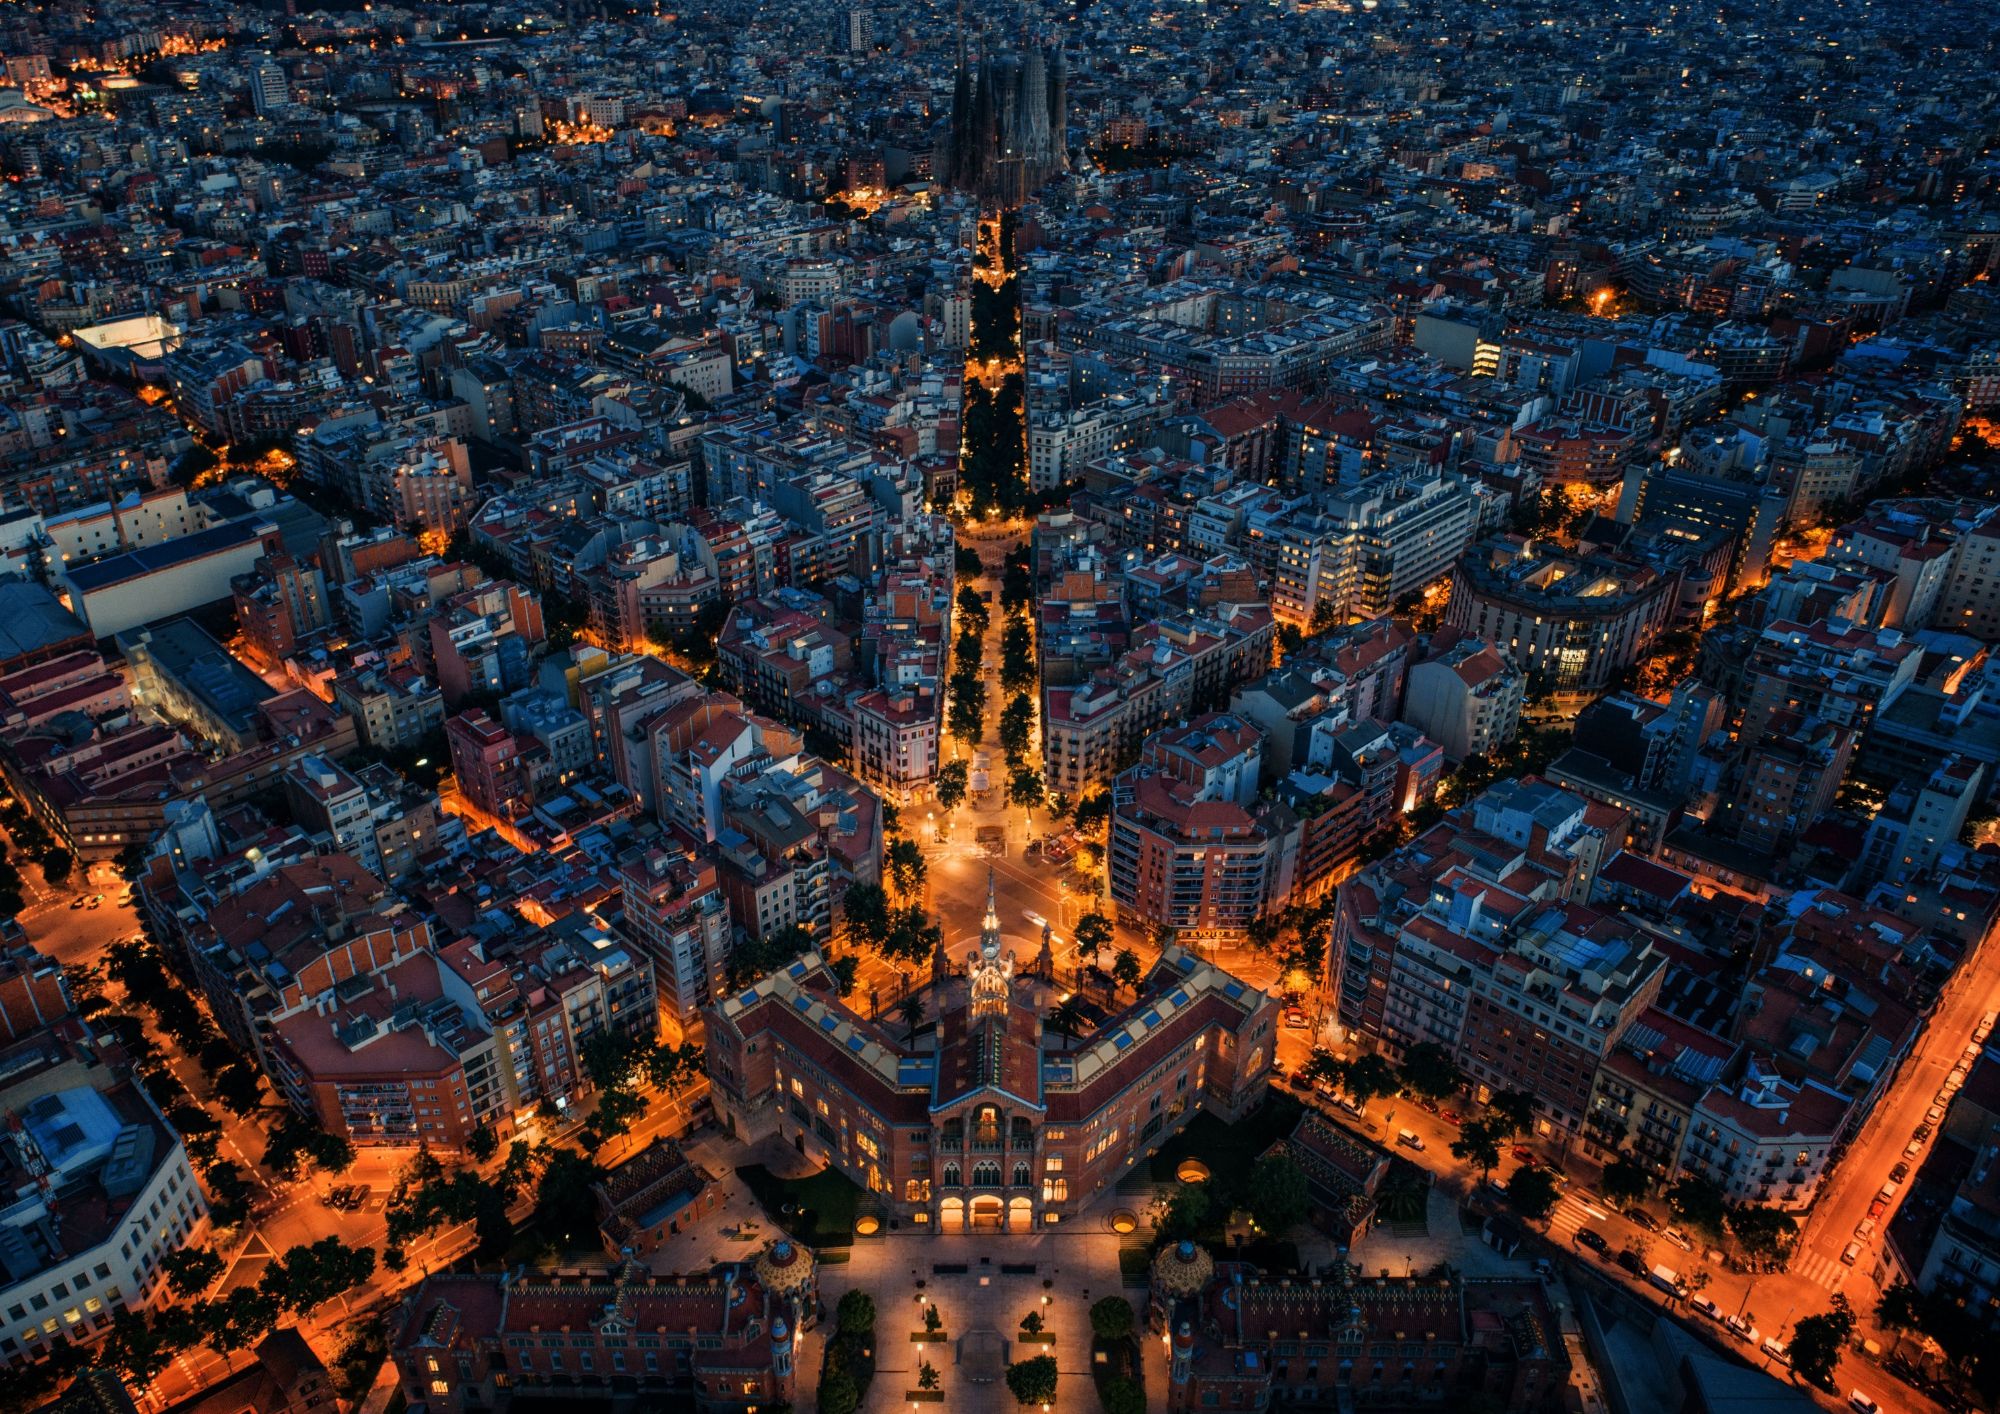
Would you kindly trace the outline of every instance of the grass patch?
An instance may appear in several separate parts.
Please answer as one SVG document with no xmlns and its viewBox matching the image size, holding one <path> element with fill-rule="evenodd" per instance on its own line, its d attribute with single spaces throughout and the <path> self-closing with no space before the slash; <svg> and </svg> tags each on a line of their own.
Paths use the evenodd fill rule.
<svg viewBox="0 0 2000 1414">
<path fill-rule="evenodd" d="M 1148 1163 L 1148 1171 L 1153 1181 L 1170 1184 L 1176 1181 L 1176 1170 L 1183 1159 L 1196 1158 L 1209 1167 L 1212 1181 L 1224 1194 L 1239 1194 L 1247 1185 L 1252 1167 L 1273 1142 L 1292 1133 L 1304 1108 L 1294 1097 L 1273 1092 L 1264 1104 L 1241 1122 L 1229 1123 L 1204 1110 L 1192 1118 Z"/>
<path fill-rule="evenodd" d="M 801 1180 L 781 1179 L 759 1164 L 738 1169 L 739 1175 L 773 1222 L 810 1247 L 835 1246 L 846 1248 L 851 1242 L 864 1190 L 831 1167 Z M 795 1210 L 787 1214 L 787 1205 Z"/>
<path fill-rule="evenodd" d="M 1144 1286 L 1149 1283 L 1152 1249 L 1148 1244 L 1131 1245 L 1121 1245 L 1119 1253 L 1119 1264 L 1122 1281 L 1129 1286 Z"/>
</svg>

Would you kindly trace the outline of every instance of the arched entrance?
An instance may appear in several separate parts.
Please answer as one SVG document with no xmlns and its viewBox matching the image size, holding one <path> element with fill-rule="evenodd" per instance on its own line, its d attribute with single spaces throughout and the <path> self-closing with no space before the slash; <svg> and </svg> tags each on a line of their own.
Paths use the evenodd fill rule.
<svg viewBox="0 0 2000 1414">
<path fill-rule="evenodd" d="M 1010 1201 L 1008 1215 L 1008 1230 L 1020 1232 L 1031 1230 L 1033 1218 L 1031 1199 L 1025 1197 L 1015 1197 Z"/>
<path fill-rule="evenodd" d="M 975 1230 L 999 1230 L 1002 1226 L 1002 1200 L 997 1196 L 985 1195 L 974 1197 L 971 1202 L 970 1215 L 971 1227 Z"/>
<path fill-rule="evenodd" d="M 939 1216 L 940 1231 L 950 1233 L 960 1232 L 964 1229 L 965 1217 L 963 1199 L 958 1197 L 946 1197 L 941 1201 Z"/>
</svg>

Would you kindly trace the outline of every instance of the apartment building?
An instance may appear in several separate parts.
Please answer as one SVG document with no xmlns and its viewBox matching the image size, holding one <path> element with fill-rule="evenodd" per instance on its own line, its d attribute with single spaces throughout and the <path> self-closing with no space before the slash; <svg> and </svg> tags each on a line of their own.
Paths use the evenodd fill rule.
<svg viewBox="0 0 2000 1414">
<path fill-rule="evenodd" d="M 1183 944 L 1240 940 L 1252 922 L 1284 906 L 1293 890 L 1299 834 L 1298 821 L 1286 805 L 1257 801 L 1263 736 L 1254 725 L 1226 714 L 1210 713 L 1187 726 L 1162 732 L 1147 740 L 1140 763 L 1114 780 L 1107 869 L 1110 894 L 1122 917 L 1138 926 L 1172 929 Z"/>
<path fill-rule="evenodd" d="M 1488 754 L 1512 741 L 1518 732 L 1525 695 L 1525 677 L 1494 646 L 1477 638 L 1458 638 L 1447 633 L 1433 639 L 1430 655 L 1410 668 L 1401 717 L 1439 744 L 1450 761 L 1459 762 Z"/>
</svg>

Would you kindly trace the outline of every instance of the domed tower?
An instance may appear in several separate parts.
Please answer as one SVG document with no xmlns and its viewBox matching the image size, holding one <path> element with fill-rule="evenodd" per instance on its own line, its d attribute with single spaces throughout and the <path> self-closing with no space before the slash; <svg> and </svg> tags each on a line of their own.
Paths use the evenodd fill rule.
<svg viewBox="0 0 2000 1414">
<path fill-rule="evenodd" d="M 1191 1322 L 1183 1317 L 1173 1332 L 1172 1341 L 1170 1379 L 1176 1386 L 1186 1386 L 1191 1376 L 1192 1359 L 1194 1351 L 1194 1338 Z"/>
<path fill-rule="evenodd" d="M 755 1273 L 767 1293 L 789 1307 L 793 1329 L 804 1328 L 817 1308 L 815 1264 L 809 1250 L 787 1238 L 779 1238 L 767 1247 L 755 1263 Z"/>
<path fill-rule="evenodd" d="M 779 1315 L 773 1319 L 770 1332 L 770 1340 L 774 1377 L 785 1384 L 788 1394 L 793 1375 L 794 1341 L 791 1328 L 783 1316 Z"/>
</svg>

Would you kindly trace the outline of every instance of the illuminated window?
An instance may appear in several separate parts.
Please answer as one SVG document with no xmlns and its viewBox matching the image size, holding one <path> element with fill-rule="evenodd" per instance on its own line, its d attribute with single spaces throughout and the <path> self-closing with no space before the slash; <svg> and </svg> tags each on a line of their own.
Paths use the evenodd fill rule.
<svg viewBox="0 0 2000 1414">
<path fill-rule="evenodd" d="M 431 1381 L 431 1392 L 435 1395 L 443 1395 L 448 1393 L 449 1386 L 446 1380 L 439 1378 Z"/>
</svg>

